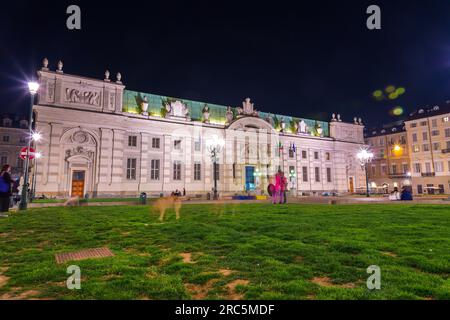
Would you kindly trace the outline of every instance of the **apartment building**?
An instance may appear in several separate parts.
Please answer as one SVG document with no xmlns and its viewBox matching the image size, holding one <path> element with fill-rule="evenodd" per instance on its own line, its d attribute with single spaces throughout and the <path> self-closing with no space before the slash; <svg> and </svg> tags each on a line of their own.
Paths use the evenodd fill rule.
<svg viewBox="0 0 450 320">
<path fill-rule="evenodd" d="M 400 190 L 403 187 L 412 187 L 411 176 L 411 166 L 409 154 L 408 141 L 406 129 L 403 123 L 398 123 L 395 125 L 388 126 L 382 129 L 376 129 L 372 130 L 366 134 L 366 142 L 370 147 L 374 155 L 374 159 L 369 166 L 369 180 L 372 193 L 387 193 L 392 192 L 396 188 Z"/>
<path fill-rule="evenodd" d="M 415 194 L 450 194 L 450 101 L 446 101 L 448 103 L 430 108 L 420 109 L 411 114 L 405 122 L 407 134 L 407 140 L 409 141 L 408 150 L 410 155 L 413 190 Z"/>
</svg>

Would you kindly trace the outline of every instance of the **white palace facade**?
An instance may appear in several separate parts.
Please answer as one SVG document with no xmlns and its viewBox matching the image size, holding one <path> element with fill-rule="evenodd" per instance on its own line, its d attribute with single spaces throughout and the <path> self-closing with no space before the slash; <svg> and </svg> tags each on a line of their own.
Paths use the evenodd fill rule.
<svg viewBox="0 0 450 320">
<path fill-rule="evenodd" d="M 111 80 L 107 70 L 104 80 L 65 74 L 61 61 L 55 71 L 49 70 L 46 58 L 43 67 L 38 73 L 40 86 L 36 103 L 34 107 L 36 127 L 43 137 L 35 146 L 43 156 L 39 161 L 36 174 L 36 194 L 61 197 L 78 196 L 100 197 L 135 196 L 145 191 L 149 196 L 169 194 L 176 189 L 181 190 L 185 188 L 187 194 L 198 195 L 211 192 L 214 184 L 213 163 L 206 143 L 213 137 L 224 140 L 224 145 L 219 155 L 217 170 L 218 189 L 219 195 L 249 194 L 264 194 L 275 172 L 280 168 L 288 177 L 292 195 L 310 195 L 325 192 L 352 193 L 365 186 L 365 174 L 356 158 L 356 152 L 364 146 L 363 127 L 360 119 L 347 123 L 334 115 L 329 123 L 319 121 L 258 112 L 249 98 L 238 107 L 229 107 L 126 90 L 119 72 L 115 81 Z"/>
</svg>

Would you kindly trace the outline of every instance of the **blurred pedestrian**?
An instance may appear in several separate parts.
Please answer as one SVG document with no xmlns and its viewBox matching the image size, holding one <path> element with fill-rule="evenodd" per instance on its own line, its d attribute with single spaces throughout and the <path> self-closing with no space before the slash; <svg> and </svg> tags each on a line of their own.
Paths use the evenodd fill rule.
<svg viewBox="0 0 450 320">
<path fill-rule="evenodd" d="M 5 164 L 2 168 L 1 172 L 0 173 L 0 212 L 3 214 L 0 214 L 1 217 L 6 217 L 8 216 L 4 213 L 9 211 L 10 205 L 11 190 L 13 181 L 12 182 L 11 173 L 11 166 L 7 164 Z"/>
</svg>

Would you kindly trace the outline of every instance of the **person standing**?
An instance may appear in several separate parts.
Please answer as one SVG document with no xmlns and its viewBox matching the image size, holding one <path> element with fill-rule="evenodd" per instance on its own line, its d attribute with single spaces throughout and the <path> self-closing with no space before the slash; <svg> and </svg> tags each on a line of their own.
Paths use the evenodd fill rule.
<svg viewBox="0 0 450 320">
<path fill-rule="evenodd" d="M 11 166 L 6 164 L 2 167 L 0 174 L 0 217 L 5 217 L 9 216 L 3 213 L 10 211 L 9 210 L 10 204 L 11 190 L 12 184 L 13 182 L 10 174 L 11 172 Z"/>
<path fill-rule="evenodd" d="M 281 203 L 281 182 L 282 184 L 281 177 L 281 170 L 278 170 L 277 174 L 275 176 L 275 186 L 273 191 L 272 200 L 273 204 L 280 203 Z"/>
<path fill-rule="evenodd" d="M 281 172 L 281 188 L 280 203 L 286 204 L 287 200 L 287 183 L 288 185 L 287 179 L 284 174 L 284 172 Z"/>
</svg>

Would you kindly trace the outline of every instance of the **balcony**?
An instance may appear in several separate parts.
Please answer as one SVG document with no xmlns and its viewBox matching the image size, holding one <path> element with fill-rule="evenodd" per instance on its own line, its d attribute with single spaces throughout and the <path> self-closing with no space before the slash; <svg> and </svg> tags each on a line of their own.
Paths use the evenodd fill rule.
<svg viewBox="0 0 450 320">
<path fill-rule="evenodd" d="M 387 175 L 390 177 L 388 178 L 393 179 L 406 179 L 411 177 L 408 174 L 404 173 L 405 174 L 397 173 L 391 173 Z"/>
<path fill-rule="evenodd" d="M 427 173 L 423 173 L 421 174 L 423 178 L 424 177 L 435 177 L 435 173 L 434 172 L 431 172 Z"/>
</svg>

